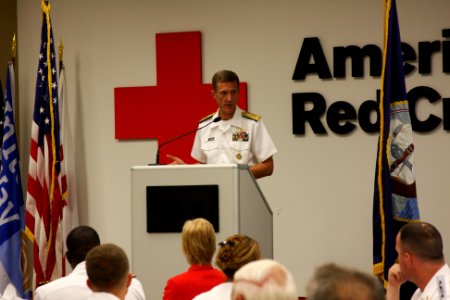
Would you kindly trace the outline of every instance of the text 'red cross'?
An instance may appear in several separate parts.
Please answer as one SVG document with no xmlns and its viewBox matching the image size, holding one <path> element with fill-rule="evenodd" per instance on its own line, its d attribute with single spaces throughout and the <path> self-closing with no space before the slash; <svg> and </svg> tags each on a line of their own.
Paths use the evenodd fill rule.
<svg viewBox="0 0 450 300">
<path fill-rule="evenodd" d="M 160 144 L 196 128 L 201 118 L 217 110 L 216 100 L 211 96 L 212 84 L 202 84 L 201 37 L 201 32 L 156 33 L 156 48 L 157 86 L 135 87 L 122 87 L 114 89 L 115 99 L 115 139 L 157 139 Z M 171 162 L 166 158 L 166 154 L 171 154 L 179 157 L 189 163 L 195 162 L 190 156 L 194 135 L 194 133 L 163 146 L 160 150 L 160 164 L 166 164 Z M 247 83 L 240 83 L 239 104 L 242 109 L 247 110 Z"/>
</svg>

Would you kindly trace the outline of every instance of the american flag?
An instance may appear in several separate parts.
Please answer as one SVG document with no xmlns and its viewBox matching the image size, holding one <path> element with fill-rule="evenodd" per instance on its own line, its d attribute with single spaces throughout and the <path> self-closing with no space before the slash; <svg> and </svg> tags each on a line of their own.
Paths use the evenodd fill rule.
<svg viewBox="0 0 450 300">
<path fill-rule="evenodd" d="M 64 262 L 64 243 L 62 233 L 63 208 L 67 202 L 67 189 L 66 180 L 61 171 L 61 166 L 63 159 L 63 150 L 60 142 L 57 73 L 54 45 L 50 17 L 50 4 L 42 1 L 43 18 L 41 44 L 37 76 L 35 101 L 31 134 L 30 158 L 26 204 L 26 233 L 33 246 L 34 255 L 33 259 L 34 263 L 33 284 L 37 286 L 65 275 Z"/>
<path fill-rule="evenodd" d="M 62 49 L 60 49 L 59 56 L 60 60 L 59 64 L 60 68 L 58 97 L 59 95 L 59 109 L 61 126 L 60 129 L 60 136 L 62 145 L 64 145 L 64 160 L 61 165 L 61 174 L 66 177 L 68 197 L 67 205 L 64 206 L 63 211 L 63 238 L 66 239 L 71 230 L 79 225 L 78 216 L 78 211 L 76 187 L 76 177 L 74 143 L 72 138 L 72 134 L 70 124 L 68 106 L 68 100 L 65 76 L 65 67 L 63 61 L 61 60 L 62 56 Z M 68 272 L 73 269 L 66 261 L 66 271 Z"/>
</svg>

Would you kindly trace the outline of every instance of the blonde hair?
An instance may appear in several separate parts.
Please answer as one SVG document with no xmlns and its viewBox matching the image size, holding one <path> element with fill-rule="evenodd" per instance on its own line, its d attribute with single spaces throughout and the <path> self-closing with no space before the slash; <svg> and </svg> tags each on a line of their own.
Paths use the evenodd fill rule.
<svg viewBox="0 0 450 300">
<path fill-rule="evenodd" d="M 214 227 L 210 222 L 203 218 L 198 218 L 196 219 L 185 221 L 182 231 L 182 248 L 187 260 L 190 265 L 196 264 L 203 265 L 211 264 L 212 258 L 216 249 L 216 241 Z"/>
<path fill-rule="evenodd" d="M 247 263 L 260 259 L 260 248 L 258 242 L 249 237 L 245 235 L 240 234 L 236 234 L 229 237 L 223 242 L 219 243 L 219 249 L 216 258 L 216 265 L 224 272 L 228 279 L 232 279 L 236 271 Z"/>
</svg>

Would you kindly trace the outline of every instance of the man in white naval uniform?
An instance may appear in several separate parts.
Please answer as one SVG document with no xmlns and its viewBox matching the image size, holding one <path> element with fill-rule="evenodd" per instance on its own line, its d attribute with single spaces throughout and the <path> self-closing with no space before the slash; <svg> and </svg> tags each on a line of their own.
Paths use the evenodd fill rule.
<svg viewBox="0 0 450 300">
<path fill-rule="evenodd" d="M 37 288 L 34 295 L 34 300 L 67 300 L 84 299 L 93 292 L 87 285 L 87 274 L 85 261 L 87 253 L 93 248 L 100 244 L 100 239 L 96 231 L 92 228 L 88 226 L 78 226 L 69 233 L 66 240 L 67 250 L 66 256 L 73 269 L 72 273 L 66 276 L 48 283 Z M 126 300 L 145 300 L 145 295 L 141 283 L 134 277 L 128 291 Z"/>
<path fill-rule="evenodd" d="M 212 94 L 218 105 L 218 111 L 200 120 L 199 127 L 203 129 L 197 131 L 192 150 L 191 156 L 199 162 L 207 164 L 227 163 L 238 164 L 248 164 L 255 178 L 259 178 L 272 175 L 274 165 L 273 156 L 277 151 L 268 133 L 260 116 L 242 110 L 237 106 L 239 91 L 239 86 L 240 82 L 238 76 L 234 72 L 226 70 L 222 70 L 213 75 L 212 82 L 213 87 Z M 184 162 L 179 158 L 168 155 L 174 162 L 174 164 L 183 164 Z M 220 121 L 215 121 L 220 116 Z"/>
<path fill-rule="evenodd" d="M 396 250 L 398 254 L 398 263 L 393 265 L 389 270 L 387 291 L 386 296 L 386 300 L 395 300 L 399 299 L 401 284 L 408 280 L 415 284 L 418 288 L 411 298 L 413 300 L 431 300 L 450 299 L 450 269 L 445 261 L 443 253 L 443 243 L 441 235 L 437 229 L 431 224 L 423 222 L 409 223 L 401 228 L 396 238 Z"/>
</svg>

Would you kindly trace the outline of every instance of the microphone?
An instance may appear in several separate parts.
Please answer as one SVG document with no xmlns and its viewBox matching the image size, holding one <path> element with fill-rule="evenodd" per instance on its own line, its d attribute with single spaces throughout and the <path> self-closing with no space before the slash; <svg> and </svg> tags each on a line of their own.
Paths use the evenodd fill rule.
<svg viewBox="0 0 450 300">
<path fill-rule="evenodd" d="M 159 165 L 159 152 L 162 147 L 181 138 L 190 134 L 194 132 L 196 132 L 210 125 L 210 124 L 219 122 L 221 119 L 220 115 L 208 123 L 203 126 L 187 132 L 168 140 L 168 141 L 165 142 L 158 145 L 156 157 L 156 165 Z"/>
</svg>

